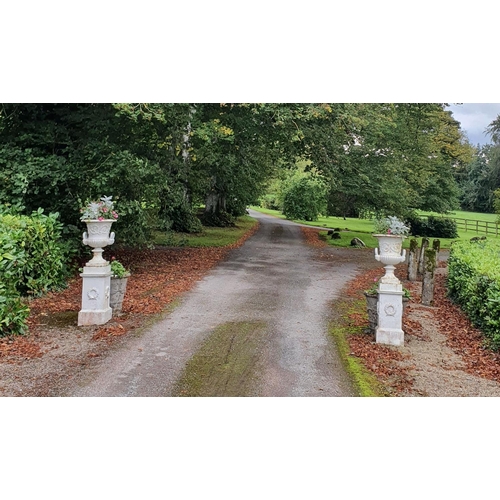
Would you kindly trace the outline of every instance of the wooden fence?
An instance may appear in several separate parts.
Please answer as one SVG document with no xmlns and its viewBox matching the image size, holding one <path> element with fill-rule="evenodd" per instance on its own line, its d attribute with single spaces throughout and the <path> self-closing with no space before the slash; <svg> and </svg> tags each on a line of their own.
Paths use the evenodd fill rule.
<svg viewBox="0 0 500 500">
<path fill-rule="evenodd" d="M 500 232 L 499 229 L 499 224 L 495 222 L 482 221 L 476 220 L 458 218 L 448 217 L 446 216 L 444 217 L 452 220 L 456 222 L 457 228 L 463 230 L 467 232 L 472 232 L 478 234 L 489 234 L 493 235 L 498 236 Z"/>
</svg>

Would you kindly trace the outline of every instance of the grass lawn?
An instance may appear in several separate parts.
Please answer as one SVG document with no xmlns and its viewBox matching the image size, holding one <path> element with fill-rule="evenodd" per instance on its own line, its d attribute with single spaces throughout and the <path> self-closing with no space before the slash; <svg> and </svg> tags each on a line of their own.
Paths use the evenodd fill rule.
<svg viewBox="0 0 500 500">
<path fill-rule="evenodd" d="M 349 247 L 351 240 L 355 237 L 359 238 L 365 243 L 367 247 L 374 248 L 378 246 L 378 240 L 370 235 L 373 233 L 373 221 L 365 219 L 335 217 L 320 217 L 317 221 L 311 222 L 312 221 L 294 220 L 299 223 L 319 227 L 325 227 L 325 229 L 333 229 L 340 228 L 341 239 L 333 240 L 327 237 L 327 233 L 320 233 L 327 243 L 333 246 Z M 494 223 L 496 220 L 496 214 L 486 214 L 473 212 L 456 211 L 449 213 L 449 217 L 459 218 L 471 220 L 480 220 Z M 441 243 L 441 249 L 449 248 L 452 242 L 461 239 L 469 239 L 478 235 L 472 231 L 465 231 L 459 228 L 458 233 L 459 237 L 455 239 L 445 238 L 439 238 Z M 270 210 L 252 206 L 251 208 L 260 212 L 279 217 L 285 219 L 285 218 L 278 210 Z M 403 243 L 403 248 L 409 248 L 410 238 L 406 238 Z M 439 216 L 442 214 L 437 214 L 430 212 L 418 212 L 422 215 L 432 215 Z M 490 234 L 488 239 L 500 239 L 500 238 Z"/>
<path fill-rule="evenodd" d="M 247 216 L 242 216 L 237 219 L 235 227 L 220 228 L 218 227 L 204 227 L 202 233 L 194 234 L 156 231 L 154 235 L 154 245 L 193 247 L 224 247 L 233 244 L 248 232 L 257 222 L 254 218 Z"/>
<path fill-rule="evenodd" d="M 453 211 L 448 214 L 445 217 L 457 218 L 462 219 L 472 220 L 476 220 L 488 222 L 495 223 L 497 219 L 497 214 L 481 213 L 475 212 L 457 211 Z M 419 215 L 430 216 L 435 216 L 439 217 L 443 215 L 432 212 L 428 212 L 418 211 Z"/>
</svg>

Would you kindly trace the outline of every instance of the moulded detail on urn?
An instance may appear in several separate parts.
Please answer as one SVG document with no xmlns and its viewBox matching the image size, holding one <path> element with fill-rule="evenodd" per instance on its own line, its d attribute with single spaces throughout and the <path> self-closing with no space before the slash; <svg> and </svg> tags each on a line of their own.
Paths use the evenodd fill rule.
<svg viewBox="0 0 500 500">
<path fill-rule="evenodd" d="M 110 220 L 111 221 L 87 221 L 87 226 L 88 234 L 90 235 L 101 234 L 105 234 L 105 235 L 109 234 L 109 232 L 114 221 Z"/>
<path fill-rule="evenodd" d="M 401 253 L 401 244 L 395 243 L 382 243 L 380 246 L 381 252 L 384 253 L 392 254 L 396 254 L 400 255 Z"/>
</svg>

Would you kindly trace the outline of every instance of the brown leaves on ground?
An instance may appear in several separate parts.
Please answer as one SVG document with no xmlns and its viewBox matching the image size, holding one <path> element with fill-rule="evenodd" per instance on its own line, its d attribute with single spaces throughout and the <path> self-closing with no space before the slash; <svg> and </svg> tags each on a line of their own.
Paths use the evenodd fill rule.
<svg viewBox="0 0 500 500">
<path fill-rule="evenodd" d="M 188 290 L 221 260 L 225 258 L 229 251 L 242 245 L 259 228 L 257 223 L 251 230 L 236 243 L 222 248 L 182 248 L 160 247 L 152 249 L 117 249 L 114 254 L 131 272 L 121 314 L 101 327 L 96 327 L 92 339 L 96 341 L 103 340 L 110 341 L 114 338 L 124 335 L 128 331 L 139 326 L 147 316 L 159 313 L 178 296 Z M 11 337 L 0 340 L 0 358 L 19 359 L 38 357 L 44 354 L 37 338 L 37 328 L 48 318 L 53 317 L 60 313 L 71 312 L 77 313 L 81 307 L 81 279 L 78 275 L 69 280 L 67 289 L 59 292 L 51 292 L 42 297 L 30 300 L 30 314 L 28 322 L 30 332 L 27 337 Z"/>
<path fill-rule="evenodd" d="M 12 338 L 0 339 L 0 358 L 6 358 L 7 362 L 14 363 L 18 358 L 27 359 L 31 359 L 43 356 L 43 352 L 40 345 L 36 342 L 31 341 L 23 337 L 13 339 Z"/>
<path fill-rule="evenodd" d="M 433 312 L 440 325 L 440 331 L 447 336 L 447 343 L 455 352 L 461 356 L 466 366 L 465 371 L 471 374 L 495 381 L 500 382 L 500 354 L 485 348 L 483 337 L 480 331 L 473 326 L 463 311 L 446 296 L 445 276 L 438 275 L 436 281 Z"/>
<path fill-rule="evenodd" d="M 309 245 L 317 248 L 321 248 L 329 246 L 328 243 L 319 237 L 319 233 L 321 230 L 313 228 L 301 227 L 301 230 L 304 237 Z"/>
</svg>

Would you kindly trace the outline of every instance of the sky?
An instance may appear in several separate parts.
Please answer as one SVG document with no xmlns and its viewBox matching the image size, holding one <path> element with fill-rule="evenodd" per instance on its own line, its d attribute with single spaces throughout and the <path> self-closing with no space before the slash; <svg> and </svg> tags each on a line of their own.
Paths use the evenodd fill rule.
<svg viewBox="0 0 500 500">
<path fill-rule="evenodd" d="M 473 146 L 491 143 L 490 137 L 484 133 L 486 128 L 500 113 L 500 103 L 465 103 L 461 104 L 451 104 L 447 109 L 452 111 L 454 117 L 461 125 L 462 130 L 467 134 L 469 141 Z"/>
</svg>

